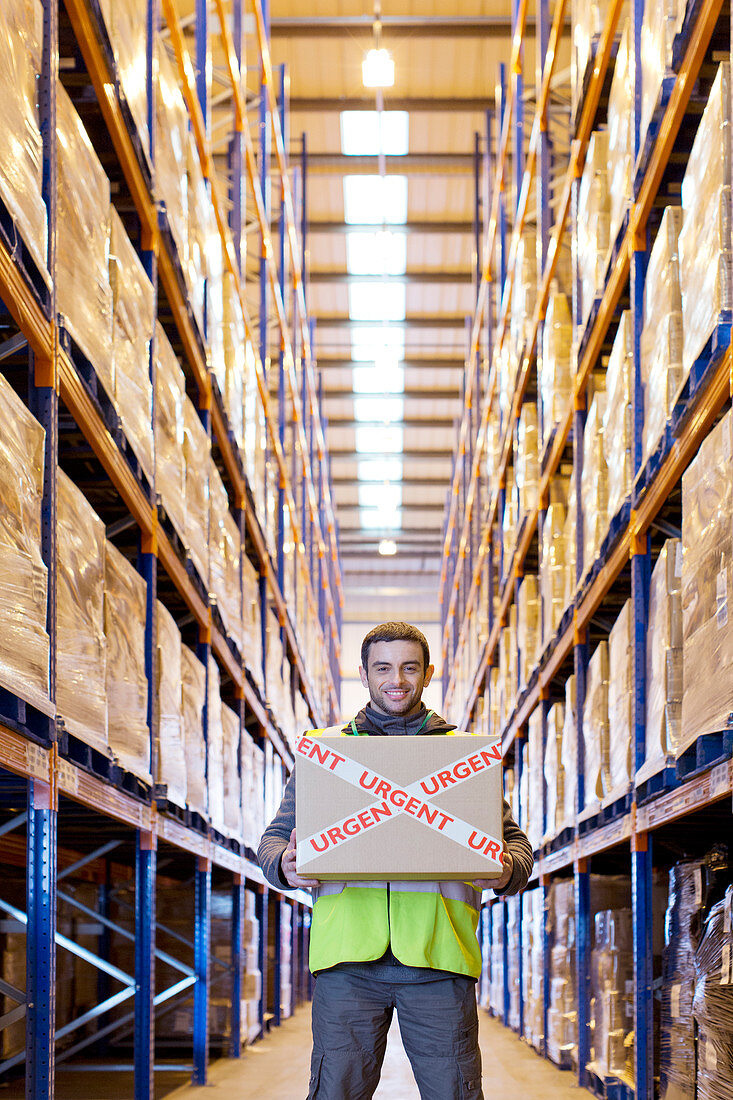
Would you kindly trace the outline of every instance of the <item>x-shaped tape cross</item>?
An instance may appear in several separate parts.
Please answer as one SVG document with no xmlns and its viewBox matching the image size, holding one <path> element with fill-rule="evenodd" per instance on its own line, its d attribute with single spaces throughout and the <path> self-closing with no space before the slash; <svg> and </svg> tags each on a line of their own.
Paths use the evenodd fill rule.
<svg viewBox="0 0 733 1100">
<path fill-rule="evenodd" d="M 450 789 L 481 772 L 501 763 L 501 747 L 499 743 L 472 753 L 405 786 L 400 786 L 368 767 L 304 734 L 296 743 L 296 753 L 308 758 L 317 766 L 361 790 L 369 791 L 374 801 L 362 810 L 348 815 L 321 832 L 317 832 L 297 842 L 297 866 L 299 871 L 319 856 L 340 846 L 369 829 L 402 815 L 408 814 L 429 828 L 446 836 L 456 843 L 484 857 L 494 870 L 502 870 L 501 854 L 503 846 L 501 840 L 442 810 L 424 797 L 447 787 L 449 783 L 443 777 L 450 776 Z"/>
</svg>

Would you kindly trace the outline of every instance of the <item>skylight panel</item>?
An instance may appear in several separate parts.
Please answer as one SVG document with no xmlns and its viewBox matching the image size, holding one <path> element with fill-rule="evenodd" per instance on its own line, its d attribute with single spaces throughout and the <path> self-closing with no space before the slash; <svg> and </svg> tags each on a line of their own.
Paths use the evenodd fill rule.
<svg viewBox="0 0 733 1100">
<path fill-rule="evenodd" d="M 404 414 L 404 399 L 400 397 L 371 396 L 369 397 L 357 397 L 354 401 L 354 416 L 356 421 L 374 422 L 388 424 L 402 421 Z"/>
<path fill-rule="evenodd" d="M 361 175 L 357 176 L 345 176 L 343 180 L 345 213 L 345 223 L 350 224 L 405 224 L 407 219 L 407 176 L 398 176 Z"/>
<path fill-rule="evenodd" d="M 404 358 L 405 344 L 405 328 L 394 324 L 376 328 L 361 327 L 357 325 L 352 329 L 351 339 L 352 343 L 351 357 L 354 362 L 381 362 L 388 356 L 390 361 L 399 361 Z"/>
<path fill-rule="evenodd" d="M 406 270 L 406 237 L 404 233 L 397 233 L 384 230 L 375 233 L 361 232 L 346 233 L 347 269 L 352 275 L 395 275 L 404 274 Z"/>
<path fill-rule="evenodd" d="M 406 285 L 401 282 L 357 282 L 349 285 L 349 315 L 352 320 L 359 321 L 369 320 L 400 321 L 405 319 L 406 309 Z"/>
<path fill-rule="evenodd" d="M 397 511 L 401 507 L 402 499 L 402 489 L 400 484 L 373 484 L 367 483 L 359 485 L 358 492 L 359 505 L 363 508 L 369 508 L 382 509 L 388 511 Z"/>
<path fill-rule="evenodd" d="M 375 458 L 358 461 L 357 476 L 360 481 L 366 481 L 383 482 L 398 481 L 402 478 L 403 468 L 402 458 Z"/>
<path fill-rule="evenodd" d="M 404 389 L 404 371 L 396 359 L 385 357 L 384 359 L 367 366 L 357 366 L 353 368 L 353 391 L 358 394 L 377 394 L 402 393 Z"/>
<path fill-rule="evenodd" d="M 360 513 L 361 525 L 363 529 L 372 530 L 395 530 L 401 528 L 401 513 L 397 510 L 390 510 L 382 508 L 376 509 L 362 509 Z"/>
<path fill-rule="evenodd" d="M 375 156 L 381 154 L 395 156 L 407 155 L 409 145 L 409 116 L 407 112 L 397 111 L 345 111 L 340 114 L 342 154 L 347 155 L 363 156 L 370 155 Z"/>
<path fill-rule="evenodd" d="M 397 454 L 402 452 L 403 446 L 403 428 L 401 424 L 394 424 L 377 427 L 370 425 L 357 425 L 355 431 L 355 449 L 358 454 Z"/>
</svg>

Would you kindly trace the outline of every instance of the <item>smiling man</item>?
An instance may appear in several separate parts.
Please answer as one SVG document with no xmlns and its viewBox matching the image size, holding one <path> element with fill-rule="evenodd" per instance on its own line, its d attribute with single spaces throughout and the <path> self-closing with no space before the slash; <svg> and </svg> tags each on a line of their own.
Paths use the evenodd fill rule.
<svg viewBox="0 0 733 1100">
<path fill-rule="evenodd" d="M 482 889 L 490 886 L 499 894 L 515 894 L 526 886 L 533 864 L 532 848 L 504 802 L 504 872 L 499 880 L 467 882 L 393 882 L 322 883 L 296 873 L 295 790 L 294 773 L 288 781 L 278 813 L 264 834 L 257 854 L 265 876 L 276 888 L 313 888 L 314 904 L 310 934 L 310 967 L 316 977 L 312 1009 L 313 1049 L 308 1100 L 369 1100 L 378 1085 L 390 1022 L 396 1008 L 404 1047 L 410 1061 L 422 1100 L 483 1100 L 475 987 L 481 968 L 481 953 L 476 934 Z M 421 697 L 433 674 L 427 640 L 415 626 L 392 621 L 373 628 L 362 640 L 360 678 L 370 697 L 366 706 L 345 726 L 312 733 L 364 736 L 429 736 L 450 734 L 456 727 L 425 707 Z M 410 943 L 410 959 L 395 956 L 392 942 Z M 377 954 L 365 944 L 381 943 Z"/>
</svg>

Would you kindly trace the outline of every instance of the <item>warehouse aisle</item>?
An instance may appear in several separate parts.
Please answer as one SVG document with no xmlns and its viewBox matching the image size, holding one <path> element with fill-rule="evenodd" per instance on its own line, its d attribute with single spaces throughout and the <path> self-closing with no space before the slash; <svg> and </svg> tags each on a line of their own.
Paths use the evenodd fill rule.
<svg viewBox="0 0 733 1100">
<path fill-rule="evenodd" d="M 306 1096 L 311 1037 L 309 1010 L 303 1008 L 265 1041 L 247 1049 L 240 1063 L 224 1060 L 212 1066 L 206 1094 L 218 1100 L 237 1100 L 250 1096 L 266 1100 L 300 1100 Z M 540 1096 L 545 1100 L 564 1100 L 579 1093 L 570 1074 L 561 1072 L 522 1043 L 510 1032 L 484 1012 L 480 1012 L 480 1035 L 484 1066 L 483 1076 L 484 1094 L 492 1100 L 515 1100 L 519 1096 Z M 418 1095 L 407 1059 L 402 1049 L 396 1024 L 392 1025 L 381 1083 L 374 1100 L 418 1100 Z M 203 1094 L 200 1088 L 186 1086 L 168 1094 L 169 1100 L 193 1100 Z"/>
</svg>

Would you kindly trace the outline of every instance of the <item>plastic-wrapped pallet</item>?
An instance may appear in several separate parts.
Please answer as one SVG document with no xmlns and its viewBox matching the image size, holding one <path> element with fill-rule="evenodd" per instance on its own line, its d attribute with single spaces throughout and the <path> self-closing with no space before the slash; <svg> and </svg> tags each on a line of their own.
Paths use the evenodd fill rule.
<svg viewBox="0 0 733 1100">
<path fill-rule="evenodd" d="M 45 432 L 4 378 L 0 374 L 0 422 L 12 426 L 13 430 L 0 432 L 0 624 L 0 684 L 46 712 L 49 708 L 49 639 L 46 628 L 47 610 L 47 570 L 41 555 L 41 517 L 44 471 Z"/>
<path fill-rule="evenodd" d="M 730 233 L 731 229 L 731 159 L 730 136 L 731 98 L 730 64 L 726 62 L 720 66 L 699 125 L 682 184 L 683 225 L 679 237 L 680 278 L 683 308 L 683 376 L 687 377 L 691 367 L 703 350 L 716 324 L 719 312 L 732 309 Z"/>
<path fill-rule="evenodd" d="M 683 678 L 682 651 L 682 614 L 681 591 L 682 567 L 682 543 L 676 539 L 669 539 L 663 546 L 651 575 L 648 616 L 646 655 L 646 690 L 645 761 L 637 776 L 637 782 L 641 782 L 661 769 L 666 759 L 675 756 L 680 739 Z"/>
<path fill-rule="evenodd" d="M 577 749 L 578 743 L 577 682 L 574 674 L 567 679 L 565 687 L 565 702 L 563 716 L 560 757 L 564 780 L 561 803 L 559 807 L 559 829 L 570 828 L 574 826 L 577 814 L 576 803 L 577 798 L 578 754 Z"/>
<path fill-rule="evenodd" d="M 155 441 L 156 493 L 180 539 L 185 542 L 186 528 L 186 472 L 184 450 L 184 407 L 186 396 L 184 374 L 160 322 L 156 324 L 155 345 Z"/>
<path fill-rule="evenodd" d="M 489 412 L 488 417 L 485 449 L 486 459 L 486 476 L 489 486 L 494 483 L 500 460 L 501 450 L 501 421 L 498 407 L 494 402 Z"/>
<path fill-rule="evenodd" d="M 569 407 L 572 391 L 572 320 L 569 302 L 565 294 L 553 293 L 550 297 L 543 326 L 539 368 L 539 403 L 541 412 L 539 427 L 539 443 L 540 455 L 544 452 L 556 427 Z"/>
<path fill-rule="evenodd" d="M 608 528 L 608 477 L 604 452 L 603 423 L 606 407 L 606 394 L 598 391 L 592 399 L 587 415 L 583 441 L 583 464 L 581 480 L 581 490 L 584 503 L 583 523 L 584 529 L 584 552 L 582 576 L 586 576 L 595 560 Z"/>
<path fill-rule="evenodd" d="M 632 198 L 632 173 L 634 152 L 633 107 L 633 67 L 630 55 L 630 22 L 627 18 L 624 24 L 618 48 L 608 103 L 608 183 L 610 194 L 609 255 L 615 244 L 623 223 L 625 215 Z"/>
<path fill-rule="evenodd" d="M 240 572 L 241 538 L 239 528 L 230 511 L 227 492 L 216 466 L 212 459 L 209 469 L 210 514 L 209 519 L 209 552 L 210 588 L 226 631 L 241 651 L 242 641 L 242 606 Z"/>
<path fill-rule="evenodd" d="M 563 703 L 555 703 L 548 712 L 547 725 L 547 737 L 544 761 L 544 774 L 546 789 L 546 834 L 548 839 L 552 839 L 563 828 L 562 811 L 564 796 L 564 771 L 561 758 L 562 736 L 565 709 Z"/>
<path fill-rule="evenodd" d="M 265 515 L 265 459 L 267 438 L 264 412 L 257 382 L 255 352 L 251 343 L 248 339 L 245 349 L 245 395 L 244 402 L 245 470 L 254 498 L 256 514 L 262 525 Z"/>
<path fill-rule="evenodd" d="M 556 879 L 552 882 L 546 919 L 550 950 L 549 982 L 550 986 L 549 1007 L 547 1017 L 547 1053 L 556 1064 L 567 1065 L 571 1062 L 577 1062 L 577 1002 L 575 976 L 575 917 L 574 884 L 572 879 Z"/>
<path fill-rule="evenodd" d="M 499 647 L 499 660 L 500 714 L 501 728 L 504 729 L 515 707 L 517 694 L 517 624 L 516 605 L 512 604 L 509 609 L 508 625 L 503 628 L 500 634 Z"/>
<path fill-rule="evenodd" d="M 609 678 L 609 649 L 607 641 L 601 640 L 588 663 L 585 700 L 583 711 L 584 777 L 584 804 L 586 813 L 591 813 L 598 807 L 607 783 L 608 770 L 609 720 L 608 706 Z"/>
<path fill-rule="evenodd" d="M 511 411 L 519 366 L 519 361 L 510 340 L 505 340 L 497 355 L 497 364 L 499 395 L 499 406 L 503 430 L 505 431 Z"/>
<path fill-rule="evenodd" d="M 568 488 L 565 525 L 563 534 L 566 560 L 564 608 L 568 608 L 575 598 L 577 589 L 577 498 L 575 471 L 573 470 Z"/>
<path fill-rule="evenodd" d="M 167 799 L 180 807 L 186 807 L 186 752 L 184 740 L 184 727 L 182 677 L 182 646 L 180 632 L 174 619 L 162 603 L 157 602 L 158 689 L 157 782 L 167 786 Z"/>
<path fill-rule="evenodd" d="M 152 387 L 150 376 L 150 347 L 155 326 L 155 294 L 154 289 L 116 211 L 111 208 L 110 281 L 113 298 L 113 317 L 112 338 L 115 385 L 114 399 L 123 430 L 150 484 L 153 478 Z"/>
<path fill-rule="evenodd" d="M 206 819 L 208 811 L 206 777 L 206 744 L 203 721 L 206 696 L 206 667 L 187 646 L 183 645 L 181 651 L 182 723 L 184 742 L 186 773 L 186 794 L 188 807 Z"/>
<path fill-rule="evenodd" d="M 537 245 L 535 232 L 525 230 L 519 240 L 516 254 L 510 315 L 510 328 L 511 342 L 518 364 L 525 344 L 530 335 L 536 302 L 537 286 Z"/>
<path fill-rule="evenodd" d="M 546 647 L 557 631 L 565 607 L 566 575 L 567 566 L 564 534 L 565 520 L 565 508 L 560 502 L 550 504 L 543 517 L 540 571 L 540 585 L 542 600 L 542 647 Z"/>
<path fill-rule="evenodd" d="M 682 479 L 682 534 L 683 552 L 682 575 L 683 653 L 684 682 L 681 737 L 677 752 L 682 752 L 701 735 L 724 729 L 733 708 L 733 617 L 730 604 L 733 581 L 733 484 L 731 480 L 731 463 L 733 459 L 733 416 L 729 411 L 706 438 Z"/>
<path fill-rule="evenodd" d="M 292 909 L 288 904 L 283 904 L 281 910 L 281 923 L 280 932 L 281 938 L 280 953 L 281 971 L 280 998 L 281 1014 L 284 1018 L 292 1015 L 293 1007 L 292 998 Z"/>
<path fill-rule="evenodd" d="M 493 1015 L 502 1019 L 504 1014 L 504 937 L 505 907 L 503 903 L 495 903 L 492 907 L 491 932 L 490 977 L 490 1008 Z"/>
<path fill-rule="evenodd" d="M 601 291 L 606 269 L 610 227 L 610 203 L 608 169 L 609 152 L 608 131 L 594 131 L 591 137 L 581 180 L 578 200 L 577 241 L 578 268 L 581 287 L 581 328 L 587 323 L 595 298 Z"/>
<path fill-rule="evenodd" d="M 261 630 L 261 603 L 259 583 L 259 577 L 254 567 L 247 557 L 242 556 L 243 593 L 243 643 L 246 668 L 261 691 L 263 687 L 262 637 Z"/>
<path fill-rule="evenodd" d="M 489 680 L 489 736 L 496 738 L 500 737 L 502 732 L 501 721 L 499 671 L 498 666 L 493 666 L 490 671 Z"/>
<path fill-rule="evenodd" d="M 612 519 L 631 492 L 633 469 L 633 325 L 630 311 L 624 311 L 621 316 L 606 370 L 606 398 L 603 419 L 603 451 L 607 475 L 607 517 Z"/>
<path fill-rule="evenodd" d="M 41 73 L 43 26 L 43 8 L 39 0 L 5 0 L 0 11 L 0 70 L 3 74 L 0 102 L 4 139 L 0 146 L 0 196 L 19 229 L 35 263 L 47 279 L 47 211 L 42 196 L 42 143 L 37 89 Z"/>
<path fill-rule="evenodd" d="M 539 849 L 544 831 L 543 812 L 543 802 L 542 713 L 541 706 L 537 706 L 530 716 L 528 726 L 527 763 L 528 785 L 526 834 L 534 851 Z"/>
<path fill-rule="evenodd" d="M 246 332 L 241 304 L 234 279 L 230 272 L 225 272 L 223 283 L 223 345 L 225 365 L 225 381 L 224 402 L 230 429 L 240 449 L 244 448 L 244 388 Z"/>
<path fill-rule="evenodd" d="M 632 995 L 634 970 L 632 913 L 630 909 L 608 909 L 597 912 L 594 919 L 594 947 L 591 953 L 591 1011 L 593 1030 L 593 1059 L 596 1070 L 602 1076 L 616 1076 L 627 1073 L 629 1056 L 633 1073 L 633 1044 L 634 1008 Z"/>
<path fill-rule="evenodd" d="M 177 249 L 181 269 L 185 272 L 188 262 L 188 184 L 187 166 L 189 140 L 188 129 L 188 114 L 180 88 L 174 63 L 162 42 L 158 39 L 158 80 L 155 85 L 156 93 L 156 157 L 155 164 L 157 191 L 164 204 L 168 222 Z"/>
<path fill-rule="evenodd" d="M 543 940 L 544 911 L 542 889 L 537 889 L 526 890 L 521 896 L 522 913 L 523 986 L 524 998 L 524 1037 L 537 1051 L 541 1051 L 544 1034 L 544 1007 Z"/>
<path fill-rule="evenodd" d="M 106 528 L 82 493 L 62 471 L 57 470 L 57 710 L 66 730 L 86 743 L 103 751 L 107 751 L 106 648 L 104 617 Z"/>
<path fill-rule="evenodd" d="M 265 826 L 264 817 L 264 773 L 263 750 L 255 744 L 252 738 L 245 730 L 242 734 L 241 751 L 242 798 L 243 820 L 243 838 L 246 844 L 252 851 L 256 851 Z"/>
<path fill-rule="evenodd" d="M 210 368 L 218 386 L 223 405 L 226 411 L 226 369 L 223 334 L 224 324 L 224 263 L 221 238 L 218 230 L 214 225 L 207 241 L 206 263 L 207 267 L 206 296 L 207 338 L 209 353 Z"/>
<path fill-rule="evenodd" d="M 644 399 L 644 422 L 642 439 L 643 465 L 655 450 L 670 416 L 682 381 L 682 348 L 683 330 L 678 243 L 683 213 L 681 207 L 667 207 L 664 211 L 658 232 L 651 250 L 645 279 L 643 321 L 640 349 L 641 375 Z"/>
<path fill-rule="evenodd" d="M 209 484 L 208 473 L 210 468 L 211 444 L 197 411 L 187 396 L 184 402 L 184 453 L 186 468 L 186 542 L 193 562 L 204 584 L 208 584 L 209 577 L 208 542 L 209 500 Z"/>
<path fill-rule="evenodd" d="M 641 99 L 640 144 L 643 149 L 650 123 L 657 107 L 665 78 L 673 77 L 672 56 L 674 39 L 682 28 L 688 0 L 667 0 L 662 4 L 655 0 L 646 0 L 641 31 Z"/>
<path fill-rule="evenodd" d="M 109 748 L 123 767 L 145 781 L 150 782 L 150 732 L 147 724 L 148 684 L 145 668 L 145 642 L 147 587 L 145 581 L 125 557 L 108 541 L 105 556 L 105 608 L 104 619 L 107 651 L 106 680 Z"/>
<path fill-rule="evenodd" d="M 193 135 L 189 133 L 186 143 L 188 224 L 188 260 L 186 273 L 192 310 L 202 333 L 204 317 L 205 282 L 207 275 L 207 243 L 212 232 L 218 232 L 214 222 L 213 211 L 202 172 L 200 159 Z"/>
<path fill-rule="evenodd" d="M 57 186 L 56 190 L 57 234 L 56 304 L 66 326 L 83 353 L 91 363 L 111 401 L 115 396 L 112 333 L 112 292 L 109 281 L 110 185 L 79 116 L 63 86 L 58 81 L 56 90 L 57 128 Z"/>
<path fill-rule="evenodd" d="M 608 648 L 609 671 L 608 692 L 608 770 L 604 774 L 604 797 L 609 803 L 623 796 L 629 788 L 633 771 L 633 655 L 634 623 L 631 600 L 627 599 L 609 635 Z"/>
<path fill-rule="evenodd" d="M 526 688 L 540 656 L 540 620 L 541 610 L 537 576 L 527 575 L 523 578 L 518 595 L 517 620 L 518 662 L 518 680 L 520 693 Z"/>
<path fill-rule="evenodd" d="M 223 728 L 220 672 L 216 661 L 210 656 L 208 666 L 207 707 L 207 770 L 209 813 L 212 826 L 220 832 L 225 832 L 224 789 L 225 785 L 224 778 L 224 732 Z"/>
<path fill-rule="evenodd" d="M 660 1100 L 693 1100 L 697 1096 L 695 1076 L 696 1052 L 694 1009 L 696 1016 L 702 1009 L 701 1001 L 704 997 L 704 985 L 700 988 L 703 998 L 696 998 L 696 951 L 700 943 L 706 912 L 723 896 L 731 875 L 725 848 L 717 847 L 702 859 L 684 860 L 672 866 L 669 873 L 669 893 L 664 925 L 665 942 L 662 957 L 662 977 L 660 1023 Z M 701 1043 L 702 1065 L 707 1067 L 707 1051 Z"/>
<path fill-rule="evenodd" d="M 146 0 L 100 0 L 100 6 L 113 48 L 120 87 L 132 115 L 145 151 L 149 148 L 147 86 L 146 36 L 139 31 L 146 26 L 148 8 Z"/>
<path fill-rule="evenodd" d="M 509 575 L 515 549 L 516 541 L 518 516 L 517 511 L 518 504 L 515 489 L 514 469 L 510 467 L 506 470 L 505 496 L 502 526 L 502 568 L 501 573 L 502 579 L 506 579 Z"/>
<path fill-rule="evenodd" d="M 590 3 L 584 3 L 580 0 L 573 0 L 571 22 L 573 29 L 573 44 L 571 58 L 571 91 L 574 110 L 581 99 L 587 69 L 594 51 L 594 46 L 604 27 L 606 12 L 605 0 L 594 0 Z"/>
<path fill-rule="evenodd" d="M 520 1000 L 519 977 L 520 956 L 519 945 L 519 923 L 521 899 L 519 895 L 515 895 L 506 899 L 507 953 L 507 982 L 509 990 L 509 1010 L 508 1025 L 516 1031 L 520 1029 Z"/>
<path fill-rule="evenodd" d="M 698 1031 L 696 1094 L 698 1100 L 730 1100 L 733 1096 L 733 886 L 729 885 L 724 898 L 716 902 L 707 916 L 701 941 L 695 954 L 695 990 L 692 1008 Z"/>
<path fill-rule="evenodd" d="M 538 435 L 537 406 L 533 403 L 524 403 L 522 408 L 516 430 L 514 466 L 519 519 L 536 509 L 538 502 L 539 478 Z"/>
<path fill-rule="evenodd" d="M 222 703 L 221 712 L 223 739 L 222 743 L 223 763 L 223 823 L 228 834 L 237 837 L 242 835 L 242 787 L 239 766 L 240 744 L 240 720 L 236 712 Z"/>
</svg>

